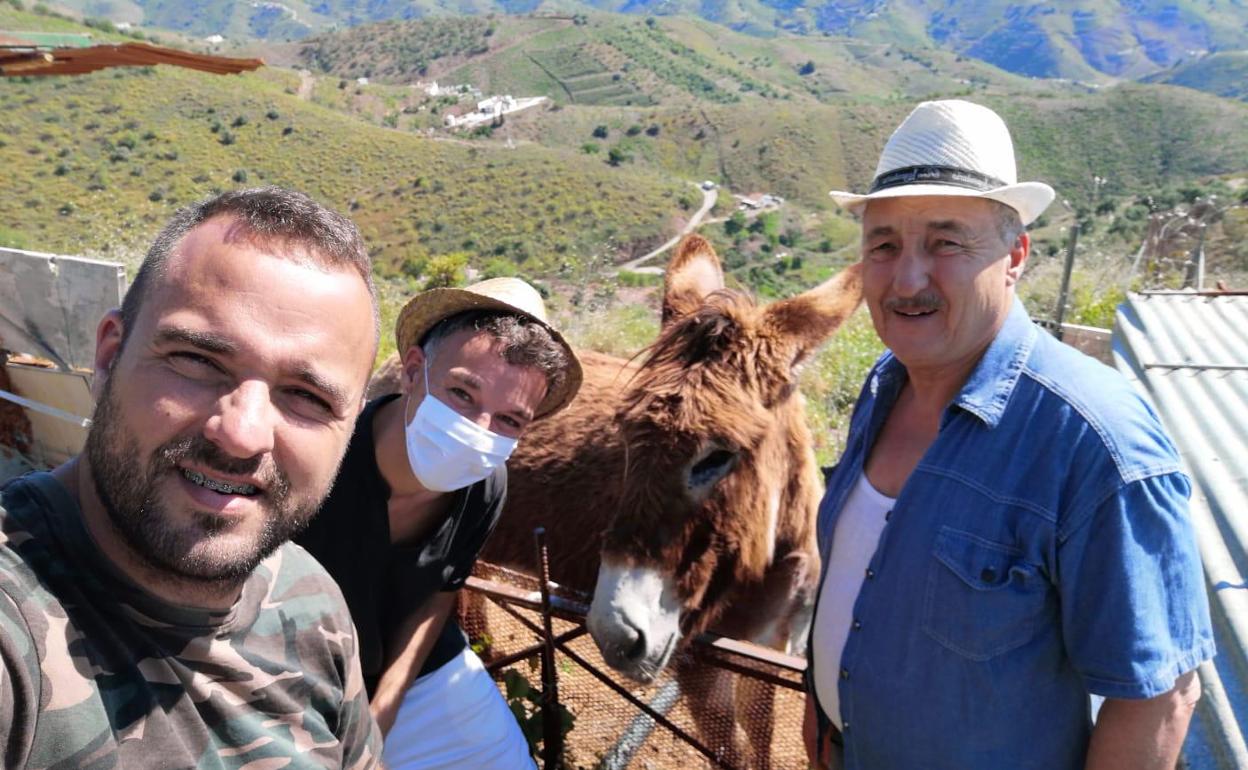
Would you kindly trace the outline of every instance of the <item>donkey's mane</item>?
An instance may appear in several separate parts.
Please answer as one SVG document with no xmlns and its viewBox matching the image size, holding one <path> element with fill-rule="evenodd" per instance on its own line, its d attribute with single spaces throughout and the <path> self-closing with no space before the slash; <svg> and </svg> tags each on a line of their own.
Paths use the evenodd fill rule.
<svg viewBox="0 0 1248 770">
<path fill-rule="evenodd" d="M 740 291 L 729 289 L 720 289 L 708 296 L 703 306 L 694 312 L 669 324 L 649 348 L 646 365 L 678 364 L 684 366 L 718 362 L 741 336 L 741 319 L 756 308 L 752 298 Z"/>
<path fill-rule="evenodd" d="M 644 362 L 630 381 L 623 399 L 621 414 L 645 412 L 666 430 L 703 434 L 713 425 L 721 426 L 722 432 L 735 440 L 744 438 L 749 429 L 754 428 L 760 416 L 748 407 L 755 402 L 747 384 L 755 375 L 753 340 L 756 333 L 753 322 L 757 306 L 753 298 L 741 291 L 721 288 L 707 296 L 702 306 L 693 312 L 669 322 L 652 345 L 645 350 Z"/>
</svg>

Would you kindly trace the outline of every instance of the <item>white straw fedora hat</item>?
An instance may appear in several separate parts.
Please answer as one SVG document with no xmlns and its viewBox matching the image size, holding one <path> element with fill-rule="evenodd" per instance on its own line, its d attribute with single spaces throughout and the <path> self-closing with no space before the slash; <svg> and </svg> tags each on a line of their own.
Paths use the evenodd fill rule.
<svg viewBox="0 0 1248 770">
<path fill-rule="evenodd" d="M 562 382 L 550 389 L 536 411 L 535 418 L 543 417 L 559 410 L 572 401 L 582 383 L 582 370 L 578 357 L 564 338 L 549 322 L 541 295 L 529 284 L 519 278 L 501 277 L 485 280 L 463 288 L 441 288 L 424 291 L 409 300 L 399 314 L 395 329 L 397 348 L 401 357 L 412 346 L 420 344 L 427 333 L 442 320 L 463 312 L 474 311 L 497 311 L 523 316 L 545 327 L 567 354 L 568 362 Z"/>
<path fill-rule="evenodd" d="M 1004 121 L 987 107 L 961 100 L 940 100 L 920 103 L 893 133 L 884 147 L 869 191 L 862 195 L 834 190 L 829 194 L 839 205 L 855 214 L 860 214 L 868 201 L 880 198 L 910 196 L 947 196 L 980 197 L 998 201 L 1016 209 L 1024 226 L 1033 222 L 1055 198 L 1055 192 L 1049 185 L 1039 182 L 1018 182 L 1013 143 Z"/>
</svg>

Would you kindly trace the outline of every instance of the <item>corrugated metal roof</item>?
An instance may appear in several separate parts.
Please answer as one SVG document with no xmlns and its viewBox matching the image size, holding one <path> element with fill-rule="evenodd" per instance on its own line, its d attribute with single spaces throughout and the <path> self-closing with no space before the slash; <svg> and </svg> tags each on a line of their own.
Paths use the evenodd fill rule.
<svg viewBox="0 0 1248 770">
<path fill-rule="evenodd" d="M 1248 729 L 1248 295 L 1166 292 L 1131 294 L 1117 313 L 1114 332 L 1114 364 L 1138 385 L 1153 404 L 1180 451 L 1188 473 L 1193 480 L 1192 515 L 1204 564 L 1219 655 L 1199 670 L 1204 693 L 1183 752 L 1190 768 L 1248 768 L 1248 751 L 1244 736 Z"/>
</svg>

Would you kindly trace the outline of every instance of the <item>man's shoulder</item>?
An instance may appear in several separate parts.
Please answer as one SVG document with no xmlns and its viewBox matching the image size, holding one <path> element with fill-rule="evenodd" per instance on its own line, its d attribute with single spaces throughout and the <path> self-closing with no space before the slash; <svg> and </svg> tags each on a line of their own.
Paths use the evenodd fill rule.
<svg viewBox="0 0 1248 770">
<path fill-rule="evenodd" d="M 326 616 L 349 619 L 349 614 L 340 587 L 327 570 L 306 548 L 293 542 L 286 542 L 260 564 L 252 580 L 263 580 L 266 585 L 266 593 L 262 609 L 281 610 L 283 616 L 297 620 L 302 616 L 307 616 L 314 622 Z"/>
<path fill-rule="evenodd" d="M 15 478 L 0 486 L 0 545 L 15 544 L 30 536 L 33 529 L 37 529 L 42 518 L 40 514 L 47 504 L 37 493 L 36 473 Z"/>
<path fill-rule="evenodd" d="M 496 467 L 483 479 L 476 482 L 467 489 L 466 503 L 461 514 L 469 520 L 478 522 L 482 525 L 492 528 L 498 519 L 505 503 L 508 477 L 505 464 Z"/>
<path fill-rule="evenodd" d="M 34 607 L 55 604 L 56 598 L 48 587 L 54 577 L 47 572 L 68 573 L 74 569 L 73 561 L 59 556 L 55 551 L 45 515 L 50 503 L 38 493 L 38 482 L 32 475 L 11 480 L 0 492 L 0 591 L 8 594 L 24 614 Z M 60 614 L 64 611 L 48 610 Z"/>
<path fill-rule="evenodd" d="M 385 396 L 368 403 L 358 419 L 342 462 L 329 492 L 306 529 L 295 536 L 295 540 L 323 558 L 329 558 L 328 551 L 341 549 L 346 540 L 357 543 L 370 541 L 385 527 L 387 487 L 377 462 L 372 423 L 377 409 L 393 397 Z"/>
<path fill-rule="evenodd" d="M 24 767 L 43 767 L 49 757 L 69 759 L 65 766 L 84 766 L 111 728 L 95 682 L 89 674 L 93 663 L 85 657 L 81 640 L 85 630 L 76 625 L 70 611 L 76 597 L 60 596 L 60 587 L 82 585 L 74 563 L 57 552 L 45 516 L 53 502 L 38 491 L 48 481 L 31 475 L 7 483 L 0 498 L 0 662 L 2 666 L 0 688 L 0 750 L 5 759 Z M 38 724 L 56 723 L 55 736 L 42 740 Z"/>
<path fill-rule="evenodd" d="M 1124 482 L 1179 469 L 1177 451 L 1157 416 L 1145 399 L 1120 372 L 1042 333 L 1024 368 L 1024 377 L 1034 390 L 1031 403 L 1060 435 L 1057 441 L 1091 444 L 1104 450 L 1115 465 Z M 1069 449 L 1075 449 L 1068 443 L 1061 443 Z M 1029 400 L 1021 398 L 1020 406 Z"/>
<path fill-rule="evenodd" d="M 508 484 L 508 473 L 506 465 L 502 464 L 494 468 L 490 474 L 481 483 L 483 487 L 482 491 L 484 499 L 489 502 L 500 500 L 505 497 Z"/>
<path fill-rule="evenodd" d="M 876 401 L 884 390 L 894 394 L 899 384 L 907 374 L 890 350 L 885 349 L 875 361 L 864 379 L 852 412 L 848 432 L 853 435 L 866 429 L 870 412 Z"/>
</svg>

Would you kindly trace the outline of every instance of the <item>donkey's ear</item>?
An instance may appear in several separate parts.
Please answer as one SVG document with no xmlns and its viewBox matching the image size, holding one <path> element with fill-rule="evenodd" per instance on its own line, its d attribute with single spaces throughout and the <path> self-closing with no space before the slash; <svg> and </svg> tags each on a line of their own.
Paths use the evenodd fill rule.
<svg viewBox="0 0 1248 770">
<path fill-rule="evenodd" d="M 858 306 L 862 298 L 861 263 L 856 263 L 817 287 L 794 297 L 773 303 L 766 308 L 764 323 L 774 336 L 788 338 L 794 354 L 793 366 L 799 363 L 842 325 Z"/>
<path fill-rule="evenodd" d="M 665 327 L 674 320 L 697 309 L 708 294 L 723 288 L 724 284 L 721 263 L 709 242 L 700 235 L 690 234 L 677 245 L 675 254 L 670 261 L 665 275 L 665 289 L 662 307 L 662 325 Z"/>
</svg>

